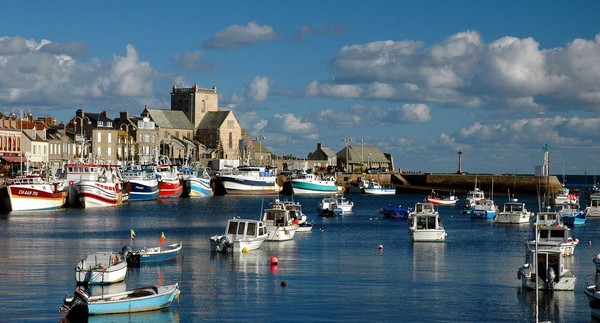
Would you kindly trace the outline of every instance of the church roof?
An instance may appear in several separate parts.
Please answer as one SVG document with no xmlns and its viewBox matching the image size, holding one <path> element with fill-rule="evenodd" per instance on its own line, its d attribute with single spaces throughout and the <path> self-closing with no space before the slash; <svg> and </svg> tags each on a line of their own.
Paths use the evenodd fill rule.
<svg viewBox="0 0 600 323">
<path fill-rule="evenodd" d="M 146 110 L 151 118 L 159 128 L 184 129 L 192 129 L 195 127 L 192 123 L 188 118 L 183 111 L 175 110 L 154 109 L 146 108 Z"/>
<path fill-rule="evenodd" d="M 199 129 L 216 129 L 220 127 L 228 116 L 231 111 L 208 111 L 205 115 L 201 121 L 198 126 Z"/>
</svg>

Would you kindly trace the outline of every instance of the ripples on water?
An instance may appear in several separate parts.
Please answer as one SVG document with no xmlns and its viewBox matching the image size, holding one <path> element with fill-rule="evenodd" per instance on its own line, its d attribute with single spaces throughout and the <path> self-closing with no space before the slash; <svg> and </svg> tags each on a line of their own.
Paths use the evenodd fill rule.
<svg viewBox="0 0 600 323">
<path fill-rule="evenodd" d="M 135 246 L 153 246 L 164 230 L 168 242 L 184 241 L 183 254 L 177 261 L 129 269 L 125 283 L 93 288 L 92 294 L 112 292 L 151 284 L 180 282 L 181 299 L 167 311 L 131 315 L 94 317 L 91 321 L 142 322 L 243 321 L 410 321 L 531 322 L 535 317 L 535 293 L 522 290 L 516 271 L 524 261 L 525 241 L 532 235 L 530 226 L 497 225 L 492 222 L 475 221 L 460 213 L 460 206 L 438 208 L 448 234 L 446 243 L 411 243 L 405 220 L 384 219 L 377 212 L 388 203 L 411 206 L 423 196 L 409 195 L 383 196 L 347 195 L 355 204 L 353 214 L 336 218 L 321 218 L 316 215 L 316 205 L 321 197 L 295 196 L 315 225 L 312 233 L 298 233 L 295 240 L 281 243 L 266 242 L 259 251 L 234 255 L 210 254 L 209 237 L 223 231 L 227 219 L 231 217 L 258 218 L 262 208 L 273 198 L 232 196 L 130 203 L 117 208 L 91 209 L 65 209 L 49 212 L 25 212 L 0 215 L 0 295 L 3 306 L 0 321 L 59 321 L 64 315 L 57 312 L 64 296 L 74 291 L 74 267 L 83 255 L 99 250 L 120 250 L 129 240 L 130 228 L 136 231 Z M 593 257 L 600 249 L 600 221 L 592 218 L 585 226 L 574 228 L 574 236 L 582 241 L 566 264 L 579 277 L 575 292 L 540 293 L 539 305 L 540 319 L 558 322 L 590 321 L 590 311 L 583 292 L 585 277 L 594 273 Z M 269 260 L 274 255 L 280 260 L 277 268 L 270 268 Z M 537 201 L 527 199 L 528 207 L 533 210 Z"/>
</svg>

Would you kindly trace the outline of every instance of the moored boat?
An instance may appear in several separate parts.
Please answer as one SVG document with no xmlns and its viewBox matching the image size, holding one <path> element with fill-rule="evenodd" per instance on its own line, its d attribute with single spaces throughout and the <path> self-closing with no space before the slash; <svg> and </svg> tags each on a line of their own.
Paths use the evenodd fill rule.
<svg viewBox="0 0 600 323">
<path fill-rule="evenodd" d="M 138 288 L 123 292 L 117 293 L 94 296 L 89 296 L 85 290 L 81 289 L 76 290 L 73 297 L 69 297 L 65 299 L 60 311 L 67 314 L 67 318 L 71 321 L 85 320 L 90 315 L 97 315 L 127 313 L 132 313 L 156 310 L 169 307 L 172 301 L 179 297 L 179 285 L 177 284 L 153 286 Z"/>
<path fill-rule="evenodd" d="M 227 253 L 231 251 L 236 252 L 245 252 L 258 249 L 269 236 L 265 224 L 261 221 L 249 219 L 244 219 L 235 218 L 228 220 L 224 234 L 210 237 L 211 251 L 218 252 Z"/>
<path fill-rule="evenodd" d="M 290 211 L 286 209 L 285 205 L 277 199 L 269 207 L 264 210 L 262 220 L 264 222 L 268 234 L 267 241 L 285 241 L 294 239 L 295 234 L 298 228 L 290 214 Z"/>
<path fill-rule="evenodd" d="M 372 179 L 372 180 L 368 181 L 364 180 L 360 182 L 360 187 L 363 193 L 367 194 L 378 195 L 394 195 L 396 192 L 396 188 L 392 187 L 386 187 L 382 186 L 379 182 Z"/>
<path fill-rule="evenodd" d="M 522 281 L 522 286 L 528 290 L 536 290 L 536 288 L 540 290 L 567 291 L 573 291 L 576 283 L 576 277 L 569 269 L 565 268 L 564 257 L 560 249 L 553 247 L 548 247 L 538 246 L 536 249 L 535 247 L 527 249 L 526 263 L 519 268 L 517 274 L 517 278 Z"/>
<path fill-rule="evenodd" d="M 211 179 L 206 170 L 202 169 L 198 169 L 190 167 L 184 167 L 177 170 L 181 173 L 184 183 L 184 188 L 182 196 L 193 197 L 198 197 L 213 196 L 213 190 L 211 186 Z"/>
<path fill-rule="evenodd" d="M 129 194 L 129 200 L 134 201 L 144 201 L 157 199 L 159 195 L 159 185 L 158 181 L 152 172 L 149 172 L 143 169 L 139 166 L 130 165 L 120 173 L 125 183 L 125 189 Z"/>
<path fill-rule="evenodd" d="M 442 224 L 438 213 L 431 203 L 425 203 L 419 202 L 415 204 L 415 209 L 409 214 L 408 229 L 413 242 L 444 242 L 447 234 Z"/>
<path fill-rule="evenodd" d="M 106 252 L 98 252 L 89 254 L 78 263 L 75 269 L 77 283 L 84 284 L 108 284 L 123 281 L 127 273 L 127 264 L 126 260 L 121 253 L 117 253 L 110 251 Z"/>
<path fill-rule="evenodd" d="M 537 247 L 545 248 L 549 248 L 553 247 L 559 249 L 563 256 L 568 256 L 573 255 L 575 248 L 579 244 L 579 239 L 573 238 L 571 229 L 563 225 L 543 225 L 537 224 L 537 229 L 534 227 L 534 238 L 527 241 L 529 248 L 534 248 L 537 243 Z"/>
<path fill-rule="evenodd" d="M 69 186 L 69 195 L 68 200 L 71 205 L 79 205 L 87 208 L 92 207 L 117 206 L 122 204 L 123 200 L 123 187 L 121 178 L 116 166 L 96 164 L 75 163 L 65 165 L 65 171 L 63 175 L 65 181 Z"/>
<path fill-rule="evenodd" d="M 175 167 L 168 164 L 162 164 L 160 165 L 151 167 L 154 171 L 154 173 L 159 182 L 159 198 L 178 198 L 182 195 L 183 191 L 183 181 L 181 177 L 179 172 L 175 168 Z"/>
<path fill-rule="evenodd" d="M 229 171 L 225 170 L 217 174 L 228 194 L 247 195 L 262 195 L 277 194 L 281 191 L 281 187 L 277 184 L 277 178 L 271 170 L 264 166 L 257 166 L 243 165 Z"/>
<path fill-rule="evenodd" d="M 520 202 L 516 199 L 512 199 L 508 202 L 504 203 L 502 211 L 497 213 L 496 217 L 494 219 L 494 223 L 511 224 L 523 224 L 530 223 L 531 218 L 534 214 L 526 209 L 525 203 Z"/>
<path fill-rule="evenodd" d="M 21 176 L 7 180 L 6 186 L 11 210 L 16 211 L 43 210 L 60 208 L 64 206 L 67 200 L 68 193 L 65 187 L 61 183 L 57 182 L 52 183 L 38 176 Z"/>
<path fill-rule="evenodd" d="M 498 209 L 493 200 L 487 199 L 483 199 L 475 202 L 470 211 L 470 215 L 471 219 L 481 219 L 490 220 L 494 219 L 497 213 Z"/>
<path fill-rule="evenodd" d="M 301 204 L 296 201 L 291 201 L 285 200 L 281 201 L 289 212 L 294 222 L 297 222 L 298 226 L 297 232 L 309 232 L 313 229 L 313 224 L 307 221 L 307 216 L 303 213 Z"/>
<path fill-rule="evenodd" d="M 427 197 L 427 201 L 430 203 L 438 205 L 454 205 L 456 204 L 458 200 L 455 195 L 454 193 L 450 193 L 450 194 L 446 196 L 442 196 L 433 190 L 432 189 L 432 193 L 428 196 Z"/>
<path fill-rule="evenodd" d="M 321 177 L 314 174 L 310 173 L 301 172 L 290 179 L 290 183 L 294 194 L 312 194 L 335 193 L 343 191 L 341 187 L 337 186 L 335 178 L 331 177 Z"/>
<path fill-rule="evenodd" d="M 600 217 L 600 198 L 599 196 L 595 196 L 591 195 L 589 202 L 589 205 L 586 207 L 585 212 L 588 217 Z"/>
<path fill-rule="evenodd" d="M 407 218 L 409 214 L 409 210 L 406 209 L 401 207 L 400 205 L 396 206 L 397 205 L 388 204 L 387 206 L 383 207 L 380 211 L 384 218 L 406 219 Z"/>
<path fill-rule="evenodd" d="M 130 245 L 126 245 L 123 249 L 123 254 L 126 259 L 128 265 L 132 267 L 138 267 L 142 264 L 169 261 L 175 260 L 182 250 L 182 242 L 161 246 L 160 240 L 158 246 L 152 247 L 146 247 L 139 249 L 135 249 Z M 164 233 L 162 237 L 164 240 Z"/>
<path fill-rule="evenodd" d="M 561 219 L 564 224 L 570 226 L 581 225 L 585 224 L 587 220 L 587 213 L 581 210 L 578 203 L 572 202 L 574 203 L 565 203 L 556 205 L 557 212 Z"/>
</svg>

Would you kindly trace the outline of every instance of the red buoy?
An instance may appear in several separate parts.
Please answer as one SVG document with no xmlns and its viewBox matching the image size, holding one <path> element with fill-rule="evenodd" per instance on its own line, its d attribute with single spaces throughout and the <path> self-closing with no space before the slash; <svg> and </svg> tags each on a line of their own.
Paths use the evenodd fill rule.
<svg viewBox="0 0 600 323">
<path fill-rule="evenodd" d="M 278 264 L 278 258 L 273 256 L 273 257 L 270 258 L 270 264 L 273 266 L 277 266 Z"/>
</svg>

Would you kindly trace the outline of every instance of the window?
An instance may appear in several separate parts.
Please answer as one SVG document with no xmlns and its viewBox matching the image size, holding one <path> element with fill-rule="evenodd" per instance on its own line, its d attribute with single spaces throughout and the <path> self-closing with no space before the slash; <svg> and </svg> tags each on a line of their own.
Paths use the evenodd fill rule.
<svg viewBox="0 0 600 323">
<path fill-rule="evenodd" d="M 247 223 L 241 222 L 238 227 L 238 231 L 236 232 L 240 235 L 243 235 L 245 230 L 245 224 Z"/>
<path fill-rule="evenodd" d="M 233 148 L 233 136 L 232 132 L 230 132 L 228 138 L 229 136 L 228 141 L 228 148 L 231 149 Z"/>
<path fill-rule="evenodd" d="M 146 142 L 146 143 L 150 141 L 150 135 L 148 134 L 144 134 L 144 142 Z"/>
<path fill-rule="evenodd" d="M 111 148 L 112 147 L 108 147 L 107 152 L 107 156 L 111 157 L 109 156 L 111 156 L 111 151 L 112 153 Z"/>
<path fill-rule="evenodd" d="M 98 121 L 97 123 L 98 127 L 102 127 L 103 125 L 103 121 Z"/>
<path fill-rule="evenodd" d="M 99 132 L 97 132 L 97 142 L 100 143 L 101 141 L 101 133 Z"/>
<path fill-rule="evenodd" d="M 108 143 L 111 143 L 112 141 L 111 142 L 112 138 L 112 133 L 108 133 L 108 141 L 107 139 Z"/>
<path fill-rule="evenodd" d="M 227 127 L 230 128 L 234 128 L 234 121 L 232 120 L 228 120 L 227 123 Z"/>
</svg>

